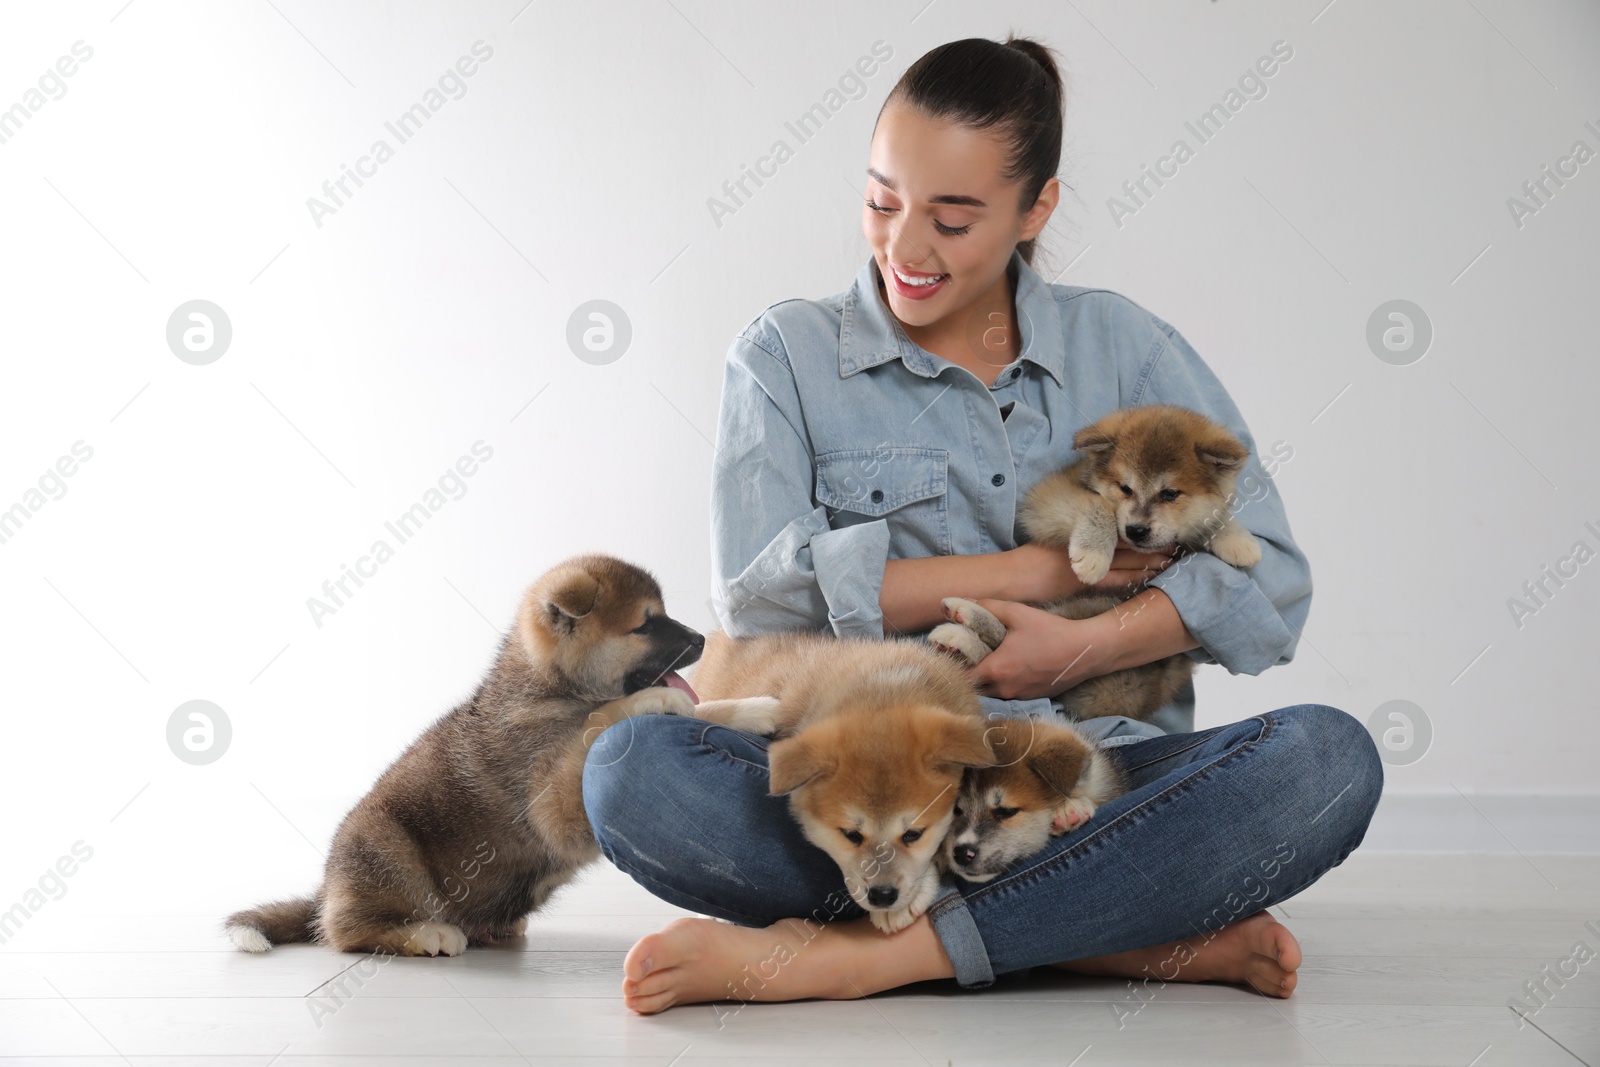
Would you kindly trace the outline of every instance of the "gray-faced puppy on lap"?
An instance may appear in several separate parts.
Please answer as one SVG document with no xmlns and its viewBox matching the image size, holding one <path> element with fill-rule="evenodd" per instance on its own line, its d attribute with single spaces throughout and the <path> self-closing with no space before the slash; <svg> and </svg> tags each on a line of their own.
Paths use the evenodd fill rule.
<svg viewBox="0 0 1600 1067">
<path fill-rule="evenodd" d="M 666 615 L 659 584 L 647 571 L 612 557 L 588 553 L 565 561 L 534 582 L 521 603 L 515 629 L 505 640 L 493 668 L 471 698 L 432 725 L 389 767 L 340 824 L 329 853 L 323 883 L 315 895 L 240 911 L 224 921 L 227 934 L 243 950 L 261 952 L 276 944 L 315 940 L 342 951 L 374 951 L 408 955 L 457 955 L 468 945 L 522 934 L 527 916 L 599 853 L 581 801 L 581 774 L 588 747 L 606 726 L 645 713 L 695 714 L 693 691 L 675 671 L 699 658 L 705 639 Z"/>
</svg>

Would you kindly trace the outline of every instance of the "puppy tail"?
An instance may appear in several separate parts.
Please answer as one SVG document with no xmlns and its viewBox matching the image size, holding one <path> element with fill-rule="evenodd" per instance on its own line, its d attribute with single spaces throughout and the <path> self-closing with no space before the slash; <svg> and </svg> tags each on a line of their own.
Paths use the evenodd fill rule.
<svg viewBox="0 0 1600 1067">
<path fill-rule="evenodd" d="M 260 953 L 268 951 L 275 945 L 316 940 L 316 926 L 320 905 L 314 896 L 272 902 L 234 913 L 223 921 L 223 931 L 236 946 L 247 952 Z"/>
</svg>

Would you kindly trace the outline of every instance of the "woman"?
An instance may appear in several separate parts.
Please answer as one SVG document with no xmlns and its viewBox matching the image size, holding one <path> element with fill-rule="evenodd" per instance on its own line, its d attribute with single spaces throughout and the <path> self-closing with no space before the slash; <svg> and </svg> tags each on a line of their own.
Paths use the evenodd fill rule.
<svg viewBox="0 0 1600 1067">
<path fill-rule="evenodd" d="M 882 107 L 872 141 L 862 226 L 874 252 L 849 290 L 825 301 L 791 300 L 770 307 L 735 340 L 726 368 L 714 472 L 713 546 L 722 625 L 735 635 L 801 628 L 851 635 L 919 634 L 942 621 L 941 597 L 977 598 L 1009 627 L 1003 644 L 969 673 L 991 713 L 1057 714 L 1050 697 L 1086 678 L 1181 652 L 1250 675 L 1290 659 L 1310 604 L 1310 574 L 1238 410 L 1202 360 L 1173 328 L 1114 292 L 1045 284 L 1029 261 L 1058 198 L 1063 88 L 1049 51 L 1032 41 L 967 39 L 936 48 L 907 70 Z M 649 715 L 612 728 L 592 748 L 584 778 L 585 803 L 604 854 L 655 894 L 716 919 L 682 919 L 637 943 L 625 959 L 624 1000 L 640 1014 L 691 1001 L 852 997 L 941 976 L 976 989 L 1003 972 L 1050 963 L 1079 973 L 1242 983 L 1274 997 L 1292 993 L 1301 956 L 1296 939 L 1264 909 L 1312 883 L 1360 843 L 1382 787 L 1381 763 L 1364 728 L 1344 711 L 1304 704 L 1194 733 L 1192 687 L 1145 723 L 1120 718 L 1087 720 L 1130 776 L 1133 790 L 1004 875 L 980 886 L 949 878 L 928 913 L 890 937 L 874 929 L 844 891 L 837 866 L 801 836 L 784 799 L 766 796 L 766 739 L 688 719 Z M 1227 426 L 1251 449 L 1236 516 L 1263 544 L 1263 561 L 1243 572 L 1204 552 L 1173 558 L 1121 549 L 1103 586 L 1149 579 L 1123 611 L 1075 622 L 1030 607 L 1082 588 L 1062 551 L 1018 541 L 1017 502 L 1028 486 L 1071 461 L 1073 433 L 1117 407 L 1160 402 L 1198 409 Z"/>
</svg>

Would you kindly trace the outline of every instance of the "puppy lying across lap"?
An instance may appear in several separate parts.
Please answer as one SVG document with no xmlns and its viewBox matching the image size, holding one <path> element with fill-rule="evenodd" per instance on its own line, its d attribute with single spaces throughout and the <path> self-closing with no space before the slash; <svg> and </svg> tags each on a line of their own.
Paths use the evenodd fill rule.
<svg viewBox="0 0 1600 1067">
<path fill-rule="evenodd" d="M 1194 411 L 1165 404 L 1119 409 L 1078 432 L 1072 444 L 1083 457 L 1067 468 L 1043 479 L 1026 494 L 1019 519 L 1032 541 L 1067 550 L 1074 573 L 1087 585 L 1106 577 L 1119 538 L 1142 551 L 1162 551 L 1175 544 L 1192 551 L 1209 551 L 1234 567 L 1252 567 L 1262 558 L 1259 542 L 1229 512 L 1229 502 L 1249 452 L 1226 428 Z M 1172 699 L 1193 674 L 1194 660 L 1182 654 L 1086 680 L 1056 697 L 1073 719 L 1120 715 L 1143 721 Z M 993 614 L 970 600 L 951 596 L 942 602 L 949 621 L 931 630 L 927 641 L 971 664 L 979 662 L 1002 641 L 1007 629 Z M 1137 586 L 1121 591 L 1084 591 L 1041 607 L 1065 618 L 1084 619 L 1107 612 L 1139 591 Z"/>
<path fill-rule="evenodd" d="M 288 942 L 318 941 L 341 951 L 454 956 L 468 945 L 521 935 L 528 915 L 599 853 L 581 799 L 581 774 L 588 747 L 605 727 L 632 716 L 653 713 L 695 715 L 695 694 L 676 670 L 699 657 L 705 639 L 666 615 L 659 584 L 647 571 L 609 556 L 586 554 L 565 561 L 534 582 L 488 676 L 470 699 L 432 725 L 389 767 L 340 824 L 328 855 L 323 884 L 313 896 L 267 904 L 229 916 L 224 929 L 236 946 L 255 953 Z M 744 703 L 735 702 L 705 709 L 737 725 Z M 767 714 L 771 701 L 756 701 L 750 706 Z"/>
<path fill-rule="evenodd" d="M 853 639 L 800 631 L 736 639 L 717 630 L 707 635 L 704 657 L 693 672 L 693 685 L 705 700 L 695 715 L 713 719 L 716 705 L 737 710 L 744 729 L 779 737 L 769 748 L 770 795 L 790 797 L 791 810 L 807 839 L 829 854 L 843 873 L 848 891 L 880 930 L 892 934 L 925 912 L 938 892 L 937 855 L 947 832 L 964 771 L 995 762 L 984 735 L 990 726 L 962 666 L 924 643 L 886 639 Z M 773 697 L 768 722 L 758 724 L 743 698 Z"/>
<path fill-rule="evenodd" d="M 967 771 L 940 856 L 942 866 L 969 882 L 987 882 L 1018 861 L 1043 849 L 1051 839 L 1082 826 L 1101 805 L 1127 792 L 1126 777 L 1109 756 L 1063 720 L 1024 717 L 991 721 L 986 735 L 997 762 L 993 766 Z"/>
</svg>

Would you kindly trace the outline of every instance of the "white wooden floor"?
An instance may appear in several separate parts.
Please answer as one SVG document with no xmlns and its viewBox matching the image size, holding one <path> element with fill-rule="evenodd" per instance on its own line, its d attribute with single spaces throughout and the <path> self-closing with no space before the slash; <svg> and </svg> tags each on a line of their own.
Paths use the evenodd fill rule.
<svg viewBox="0 0 1600 1067">
<path fill-rule="evenodd" d="M 1216 983 L 1166 986 L 1143 1007 L 1123 981 L 1039 972 L 974 994 L 934 982 L 857 1002 L 750 1005 L 723 1020 L 708 1006 L 683 1007 L 649 1019 L 630 1014 L 617 998 L 620 962 L 631 941 L 677 914 L 606 865 L 596 866 L 534 922 L 523 947 L 474 948 L 458 959 L 393 960 L 363 981 L 347 975 L 348 999 L 336 999 L 328 983 L 361 958 L 293 945 L 256 958 L 232 951 L 216 934 L 215 921 L 236 899 L 207 914 L 111 917 L 29 930 L 0 949 L 0 1065 L 272 1064 L 576 1064 L 814 1063 L 867 1065 L 1082 1064 L 1282 1065 L 1286 1064 L 1600 1066 L 1600 959 L 1580 966 L 1526 1025 L 1506 1005 L 1527 981 L 1571 958 L 1578 942 L 1600 951 L 1600 857 L 1417 855 L 1360 852 L 1276 912 L 1300 938 L 1306 956 L 1297 993 L 1285 1002 Z"/>
</svg>

